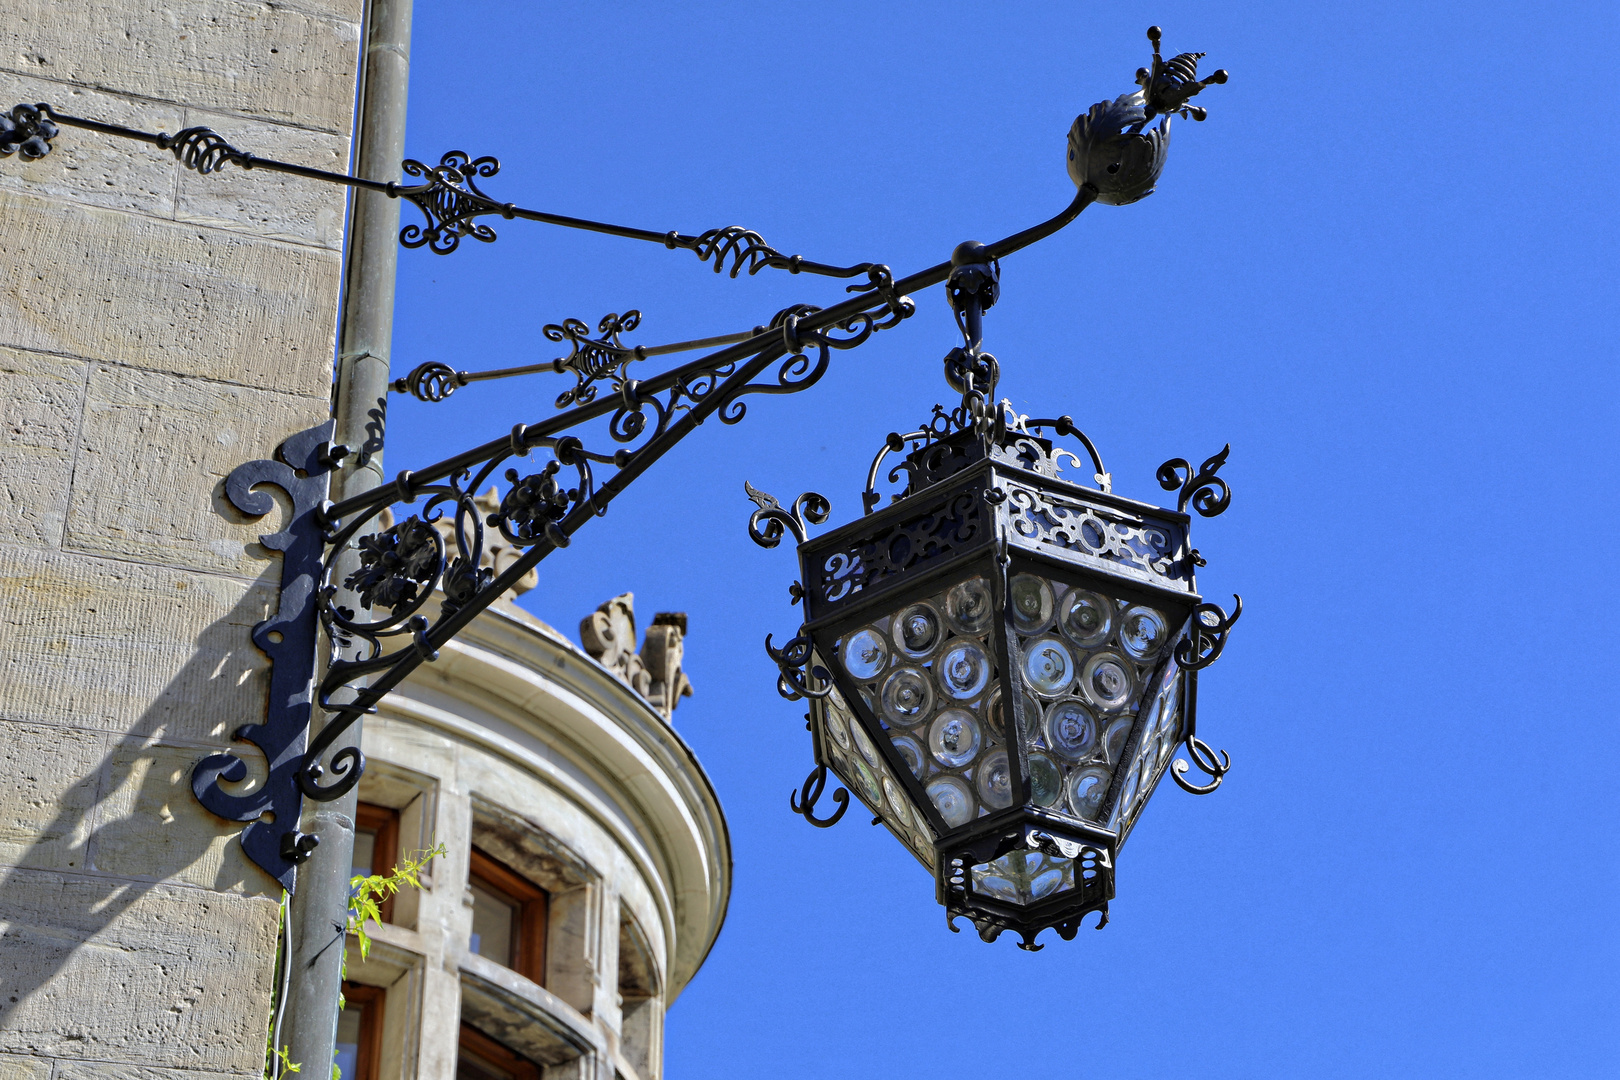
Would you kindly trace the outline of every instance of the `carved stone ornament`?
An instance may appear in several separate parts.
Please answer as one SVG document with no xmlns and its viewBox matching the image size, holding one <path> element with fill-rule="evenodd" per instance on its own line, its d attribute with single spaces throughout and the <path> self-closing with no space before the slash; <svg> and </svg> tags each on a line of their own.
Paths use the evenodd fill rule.
<svg viewBox="0 0 1620 1080">
<path fill-rule="evenodd" d="M 633 594 L 625 593 L 606 602 L 580 622 L 581 643 L 586 653 L 609 669 L 669 720 L 680 699 L 693 695 L 692 685 L 681 667 L 687 618 L 684 613 L 657 613 L 638 654 Z"/>
</svg>

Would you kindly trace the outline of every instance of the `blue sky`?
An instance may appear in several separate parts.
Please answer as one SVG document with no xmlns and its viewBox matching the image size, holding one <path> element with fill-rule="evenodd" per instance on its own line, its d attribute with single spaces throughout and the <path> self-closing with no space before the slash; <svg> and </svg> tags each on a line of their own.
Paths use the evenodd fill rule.
<svg viewBox="0 0 1620 1080">
<path fill-rule="evenodd" d="M 502 158 L 489 192 L 528 206 L 662 230 L 745 224 L 783 250 L 830 262 L 884 261 L 903 274 L 941 261 L 961 239 L 992 240 L 1052 215 L 1074 195 L 1062 159 L 1074 115 L 1131 87 L 1150 20 L 1164 26 L 1166 51 L 1202 50 L 1233 79 L 1205 93 L 1206 124 L 1179 122 L 1158 193 L 1129 208 L 1094 207 L 1058 236 L 1008 259 L 985 336 L 1020 411 L 1072 414 L 1098 444 L 1122 494 L 1153 500 L 1161 460 L 1206 457 L 1230 441 L 1231 511 L 1195 526 L 1207 596 L 1244 595 L 1244 619 L 1200 686 L 1200 733 L 1234 758 L 1224 788 L 1203 799 L 1163 786 L 1119 861 L 1112 924 L 1033 954 L 946 931 L 930 879 L 896 843 L 853 813 L 834 830 L 811 830 L 785 804 L 811 764 L 800 708 L 777 697 L 762 637 L 792 633 L 793 555 L 748 543 L 743 479 L 784 498 L 815 488 L 848 521 L 875 448 L 947 396 L 938 361 L 958 340 L 940 289 L 917 295 L 917 316 L 846 355 L 815 388 L 792 398 L 753 398 L 742 424 L 701 428 L 550 562 L 524 605 L 565 631 L 608 596 L 633 589 L 639 609 L 689 612 L 688 669 L 697 689 L 675 720 L 711 774 L 731 822 L 737 878 L 728 922 L 706 967 L 668 1015 L 667 1075 L 673 1079 L 969 1076 L 1011 1071 L 1051 1076 L 1612 1076 L 1616 1068 L 1617 875 L 1613 673 L 1616 269 L 1615 5 L 803 4 L 576 5 L 417 0 L 409 152 L 427 159 L 453 148 Z M 640 308 L 647 345 L 752 327 L 789 303 L 836 303 L 840 283 L 800 276 L 717 277 L 688 252 L 500 220 L 498 243 L 402 255 L 395 372 L 429 359 L 473 369 L 552 359 L 542 324 Z M 413 468 L 550 413 L 565 376 L 466 388 L 438 407 L 395 400 L 386 464 Z"/>
</svg>

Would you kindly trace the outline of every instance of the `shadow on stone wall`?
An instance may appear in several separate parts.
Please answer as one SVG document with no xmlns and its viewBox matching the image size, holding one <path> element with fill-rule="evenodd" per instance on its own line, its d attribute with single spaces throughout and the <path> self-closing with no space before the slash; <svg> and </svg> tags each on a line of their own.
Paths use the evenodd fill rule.
<svg viewBox="0 0 1620 1080">
<path fill-rule="evenodd" d="M 0 753 L 25 769 L 5 782 L 35 789 L 10 795 L 39 807 L 55 802 L 54 815 L 33 825 L 34 838 L 0 880 L 0 1051 L 256 1071 L 260 1067 L 275 950 L 279 885 L 247 859 L 235 837 L 242 825 L 216 818 L 194 800 L 189 770 L 242 722 L 261 722 L 268 663 L 246 632 L 265 615 L 265 590 L 251 586 L 229 613 L 203 629 L 190 657 L 128 731 L 113 735 L 5 721 L 0 728 L 19 741 Z M 250 766 L 250 784 L 263 775 L 263 760 L 249 744 L 230 743 Z M 37 741 L 39 753 L 21 753 L 16 745 Z M 212 746 L 198 741 L 211 733 L 222 740 Z M 237 715 L 206 715 L 215 706 Z M 257 701 L 258 715 L 243 715 Z"/>
</svg>

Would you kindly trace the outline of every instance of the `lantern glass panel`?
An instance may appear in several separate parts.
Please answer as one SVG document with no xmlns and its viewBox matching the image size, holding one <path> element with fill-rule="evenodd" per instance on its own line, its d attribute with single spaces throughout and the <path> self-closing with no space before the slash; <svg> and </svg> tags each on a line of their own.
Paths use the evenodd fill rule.
<svg viewBox="0 0 1620 1080">
<path fill-rule="evenodd" d="M 885 739 L 911 773 L 947 829 L 962 826 L 988 813 L 1012 805 L 1015 793 L 1003 719 L 996 711 L 1003 685 L 994 634 L 999 622 L 990 580 L 977 573 L 950 583 L 923 598 L 902 604 L 869 623 L 846 630 L 833 644 L 833 652 L 841 658 L 839 678 L 867 706 L 868 734 Z M 852 787 L 861 788 L 860 763 L 846 751 L 845 758 L 855 772 Z"/>
<path fill-rule="evenodd" d="M 1009 617 L 1017 639 L 1016 666 L 1024 695 L 1022 740 L 1030 803 L 1055 812 L 1114 829 L 1133 820 L 1171 755 L 1181 729 L 1182 673 L 1171 657 L 1173 616 L 1166 609 L 1110 594 L 1106 587 L 1074 585 L 1038 573 L 1021 572 L 1008 579 Z M 997 699 L 999 718 L 1005 720 L 1006 706 Z"/>
<path fill-rule="evenodd" d="M 1022 850 L 1009 853 L 989 862 L 971 866 L 972 888 L 980 895 L 1022 906 L 1074 889 L 1074 860 L 1037 851 Z"/>
<path fill-rule="evenodd" d="M 812 699 L 811 718 L 819 757 L 870 810 L 930 871 L 935 867 L 934 830 L 926 815 L 915 807 L 884 755 L 836 686 L 823 699 Z M 908 766 L 923 753 L 912 737 L 897 734 L 895 750 Z M 813 662 L 826 666 L 817 655 Z"/>
</svg>

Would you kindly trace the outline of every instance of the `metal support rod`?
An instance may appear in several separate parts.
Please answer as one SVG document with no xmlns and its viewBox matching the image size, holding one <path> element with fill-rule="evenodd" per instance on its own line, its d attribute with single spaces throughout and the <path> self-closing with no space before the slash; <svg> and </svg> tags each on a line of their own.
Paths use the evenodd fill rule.
<svg viewBox="0 0 1620 1080">
<path fill-rule="evenodd" d="M 334 391 L 335 443 L 357 448 L 349 467 L 335 473 L 333 495 L 340 498 L 366 491 L 381 482 L 398 246 L 399 202 L 373 185 L 356 185 L 352 200 Z M 327 1076 L 333 1060 L 346 934 L 357 791 L 350 791 L 337 801 L 308 804 L 306 829 L 321 841 L 299 872 L 299 887 L 290 904 L 291 976 L 284 1031 L 290 1058 L 317 1080 Z M 404 152 L 412 0 L 369 0 L 362 57 L 354 165 L 360 175 L 397 175 Z M 362 727 L 357 721 L 339 737 L 338 746 L 359 745 Z"/>
<path fill-rule="evenodd" d="M 662 392 L 693 377 L 697 373 L 751 358 L 782 338 L 779 328 L 756 327 L 754 333 L 736 344 L 636 384 L 643 397 Z M 985 247 L 988 257 L 999 258 L 1030 245 L 1069 224 L 1096 199 L 1097 191 L 1089 187 L 1080 189 L 1072 202 L 1059 214 L 1038 225 Z M 438 482 L 485 460 L 511 444 L 512 436 L 506 435 L 409 474 L 410 484 L 421 485 Z M 604 398 L 594 403 L 572 409 L 524 429 L 524 439 L 529 447 L 542 446 L 549 438 L 584 421 L 612 412 L 619 406 L 614 398 Z M 803 332 L 826 329 L 882 303 L 882 293 L 873 288 L 840 303 L 805 315 L 797 323 Z M 336 502 L 327 512 L 330 519 L 339 519 L 394 501 L 401 496 L 398 481 Z M 900 296 L 939 284 L 947 280 L 954 265 L 949 260 L 896 281 L 883 292 Z"/>
<path fill-rule="evenodd" d="M 185 167 L 209 174 L 230 163 L 244 169 L 279 172 L 414 202 L 428 218 L 426 227 L 414 227 L 400 238 L 409 247 L 427 246 L 441 255 L 455 250 L 464 235 L 488 242 L 496 238 L 493 231 L 474 222 L 480 216 L 499 216 L 600 233 L 694 251 L 704 262 L 713 259 L 717 274 L 730 258 L 733 278 L 746 266 L 751 275 L 767 267 L 840 278 L 859 277 L 875 265 L 869 262 L 839 266 L 783 254 L 765 243 L 759 234 L 735 225 L 691 235 L 676 230 L 656 231 L 574 217 L 499 202 L 478 191 L 474 178 L 496 175 L 500 163 L 494 158 L 471 159 L 459 150 L 444 155 L 438 167 L 404 160 L 404 171 L 426 178 L 422 184 L 375 180 L 366 175 L 399 175 L 403 152 L 403 139 L 391 161 L 376 160 L 356 174 L 338 173 L 265 158 L 232 146 L 215 132 L 202 126 L 174 133 L 155 133 L 63 113 L 44 102 L 17 106 L 8 116 L 32 130 L 40 130 L 40 120 L 147 143 L 173 152 Z M 38 153 L 24 154 L 33 158 L 48 153 L 55 128 L 49 129 Z"/>
</svg>

